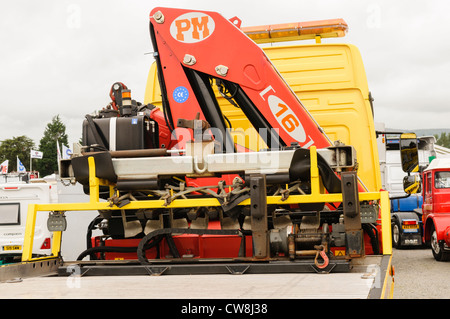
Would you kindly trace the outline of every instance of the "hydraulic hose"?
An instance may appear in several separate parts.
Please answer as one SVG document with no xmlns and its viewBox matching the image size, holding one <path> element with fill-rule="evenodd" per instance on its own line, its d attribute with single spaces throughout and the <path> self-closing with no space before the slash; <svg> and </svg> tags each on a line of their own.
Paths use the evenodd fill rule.
<svg viewBox="0 0 450 319">
<path fill-rule="evenodd" d="M 374 224 L 362 224 L 362 227 L 366 232 L 370 238 L 373 251 L 375 255 L 378 255 L 380 252 L 378 237 L 378 231 Z"/>
<path fill-rule="evenodd" d="M 132 253 L 137 252 L 138 247 L 134 246 L 135 247 L 130 247 L 108 246 L 99 246 L 97 247 L 93 247 L 89 248 L 84 251 L 77 257 L 77 261 L 80 261 L 89 255 L 94 256 L 95 253 L 104 252 L 128 253 Z M 163 237 L 164 236 L 160 236 L 147 245 L 146 244 L 143 248 L 144 251 L 152 248 L 159 244 Z"/>
<path fill-rule="evenodd" d="M 148 260 L 145 255 L 145 250 L 148 242 L 152 241 L 152 244 L 154 241 L 154 237 L 162 235 L 181 234 L 188 234 L 207 235 L 205 234 L 214 235 L 239 235 L 241 230 L 230 230 L 208 229 L 190 229 L 168 228 L 165 229 L 161 229 L 151 232 L 142 238 L 138 245 L 137 252 L 139 262 L 143 265 L 147 265 L 152 264 Z"/>
</svg>

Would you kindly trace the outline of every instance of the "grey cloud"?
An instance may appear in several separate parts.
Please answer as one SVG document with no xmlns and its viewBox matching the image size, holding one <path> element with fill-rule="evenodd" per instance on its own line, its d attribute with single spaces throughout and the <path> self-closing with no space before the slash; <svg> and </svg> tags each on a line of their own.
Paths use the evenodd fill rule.
<svg viewBox="0 0 450 319">
<path fill-rule="evenodd" d="M 81 135 L 81 125 L 84 115 L 105 106 L 109 101 L 108 95 L 110 87 L 115 81 L 122 81 L 130 87 L 134 98 L 143 102 L 146 78 L 153 57 L 144 54 L 152 50 L 148 29 L 148 15 L 153 7 L 158 6 L 200 9 L 217 11 L 227 18 L 238 16 L 243 22 L 243 26 L 337 18 L 343 18 L 348 22 L 350 30 L 346 38 L 326 41 L 354 43 L 362 53 L 370 89 L 374 94 L 376 120 L 386 122 L 387 126 L 401 125 L 401 129 L 449 127 L 447 118 L 439 115 L 448 110 L 447 92 L 450 67 L 448 60 L 450 44 L 447 40 L 449 2 L 443 1 L 384 1 L 328 0 L 308 1 L 304 0 L 278 1 L 245 1 L 229 0 L 225 7 L 221 1 L 193 1 L 169 0 L 161 2 L 151 1 L 80 1 L 23 0 L 3 2 L 0 17 L 0 42 L 2 46 L 0 62 L 0 89 L 2 101 L 0 140 L 26 134 L 37 142 L 42 136 L 46 125 L 54 115 L 60 114 L 67 127 L 70 143 L 77 141 Z"/>
</svg>

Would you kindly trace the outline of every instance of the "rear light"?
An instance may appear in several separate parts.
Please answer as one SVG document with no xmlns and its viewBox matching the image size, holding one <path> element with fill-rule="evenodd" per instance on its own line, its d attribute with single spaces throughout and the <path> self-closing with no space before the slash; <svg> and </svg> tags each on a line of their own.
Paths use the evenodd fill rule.
<svg viewBox="0 0 450 319">
<path fill-rule="evenodd" d="M 42 244 L 40 249 L 50 249 L 51 247 L 51 238 L 46 238 Z"/>
<path fill-rule="evenodd" d="M 418 224 L 418 221 L 416 220 L 403 220 L 402 223 L 404 225 L 414 225 Z"/>
</svg>

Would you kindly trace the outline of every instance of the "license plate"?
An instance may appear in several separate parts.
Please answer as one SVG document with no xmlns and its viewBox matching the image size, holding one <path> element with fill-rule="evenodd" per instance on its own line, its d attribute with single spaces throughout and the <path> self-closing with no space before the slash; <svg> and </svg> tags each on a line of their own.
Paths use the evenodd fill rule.
<svg viewBox="0 0 450 319">
<path fill-rule="evenodd" d="M 3 246 L 3 251 L 10 251 L 21 250 L 22 248 L 22 246 L 20 245 L 10 245 L 6 246 Z"/>
<path fill-rule="evenodd" d="M 419 225 L 417 224 L 413 225 L 402 225 L 402 228 L 405 229 L 418 229 L 419 227 Z"/>
</svg>

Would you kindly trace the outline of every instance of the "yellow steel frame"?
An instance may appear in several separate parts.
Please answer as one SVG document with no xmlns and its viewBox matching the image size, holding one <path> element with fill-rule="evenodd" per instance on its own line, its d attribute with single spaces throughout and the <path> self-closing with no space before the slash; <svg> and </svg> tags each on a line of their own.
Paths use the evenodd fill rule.
<svg viewBox="0 0 450 319">
<path fill-rule="evenodd" d="M 109 202 L 100 202 L 99 197 L 99 189 L 100 185 L 108 185 L 110 188 L 110 193 L 114 194 L 114 186 L 107 182 L 96 177 L 95 162 L 93 157 L 89 157 L 88 161 L 89 165 L 89 176 L 90 198 L 89 202 L 83 203 L 39 204 L 30 204 L 28 208 L 22 258 L 22 262 L 34 261 L 58 257 L 60 252 L 61 247 L 62 231 L 57 231 L 53 232 L 52 248 L 52 255 L 33 259 L 32 254 L 33 242 L 37 211 L 51 211 L 55 212 L 76 211 L 109 210 L 155 208 L 179 208 L 216 206 L 220 206 L 219 200 L 212 198 L 188 199 L 177 199 L 172 201 L 168 206 L 164 200 L 155 200 L 133 201 L 123 207 L 110 206 Z M 290 195 L 286 200 L 282 200 L 282 196 L 267 196 L 267 205 L 274 204 L 284 205 L 302 203 L 315 203 L 319 202 L 330 203 L 342 202 L 342 194 L 326 194 L 321 187 L 319 173 L 317 163 L 317 153 L 315 147 L 311 147 L 311 194 L 303 195 Z M 392 251 L 390 219 L 390 205 L 388 192 L 384 191 L 374 192 L 359 193 L 359 197 L 360 201 L 379 200 L 381 209 L 381 219 L 383 254 L 387 255 L 391 255 Z M 250 198 L 240 203 L 239 205 L 250 205 Z"/>
<path fill-rule="evenodd" d="M 387 267 L 387 273 L 383 282 L 383 285 L 381 295 L 381 299 L 393 299 L 394 287 L 394 269 L 392 263 L 392 254 L 389 259 L 389 263 Z"/>
</svg>

